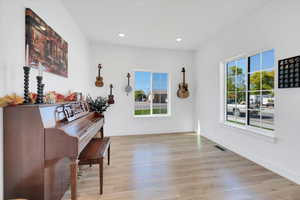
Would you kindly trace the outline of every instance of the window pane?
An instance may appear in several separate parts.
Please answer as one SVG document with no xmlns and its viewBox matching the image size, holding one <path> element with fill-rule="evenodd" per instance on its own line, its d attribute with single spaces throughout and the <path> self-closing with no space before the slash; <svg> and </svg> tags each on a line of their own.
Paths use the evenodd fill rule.
<svg viewBox="0 0 300 200">
<path fill-rule="evenodd" d="M 262 96 L 261 100 L 262 102 L 261 109 L 266 109 L 264 110 L 272 109 L 273 111 L 274 107 L 274 91 L 264 91 L 263 93 L 262 91 Z"/>
<path fill-rule="evenodd" d="M 227 79 L 227 91 L 235 91 L 236 90 L 235 81 L 236 83 L 235 78 L 237 77 L 233 76 L 228 76 Z"/>
<path fill-rule="evenodd" d="M 274 91 L 264 91 L 262 94 L 262 105 L 261 107 L 262 127 L 266 129 L 273 130 L 274 130 L 274 95 Z"/>
<path fill-rule="evenodd" d="M 274 70 L 272 69 L 268 70 L 269 71 L 265 70 L 261 72 L 262 74 L 262 90 L 273 90 L 274 88 Z"/>
<path fill-rule="evenodd" d="M 261 127 L 260 112 L 260 110 L 249 110 L 248 114 L 249 120 L 249 125 L 256 127 Z"/>
<path fill-rule="evenodd" d="M 262 70 L 267 69 L 274 68 L 274 50 L 268 50 L 270 51 L 266 51 L 262 53 Z"/>
<path fill-rule="evenodd" d="M 257 71 L 261 70 L 260 69 L 260 54 L 256 54 L 256 55 L 250 57 L 249 63 L 250 61 L 249 72 L 251 73 Z"/>
<path fill-rule="evenodd" d="M 244 92 L 238 92 L 237 95 L 237 104 L 235 110 L 233 112 L 234 116 L 235 114 L 236 120 L 236 121 L 240 123 L 245 124 L 246 120 L 246 109 L 247 111 L 246 105 L 247 107 L 246 102 L 246 93 Z"/>
<path fill-rule="evenodd" d="M 247 70 L 246 72 L 247 68 L 247 60 L 246 58 L 242 58 L 238 60 L 237 61 L 237 66 L 238 70 L 237 71 L 237 75 L 244 74 L 246 74 Z"/>
<path fill-rule="evenodd" d="M 150 115 L 150 104 L 151 106 L 150 93 L 151 73 L 149 72 L 135 72 L 135 94 L 134 92 L 135 98 L 135 115 Z"/>
<path fill-rule="evenodd" d="M 246 89 L 246 80 L 245 75 L 238 75 L 236 79 L 236 89 L 239 91 L 245 91 Z"/>
<path fill-rule="evenodd" d="M 227 106 L 226 111 L 227 109 L 226 120 L 229 121 L 233 121 L 231 122 L 235 121 L 234 111 L 236 108 L 236 93 L 234 92 L 228 92 L 227 95 Z"/>
<path fill-rule="evenodd" d="M 253 92 L 249 92 L 249 97 L 248 102 L 250 110 L 251 109 L 260 109 L 261 98 L 260 91 L 255 91 Z"/>
<path fill-rule="evenodd" d="M 227 75 L 232 76 L 236 75 L 235 74 L 235 64 L 236 66 L 235 61 L 233 61 L 228 63 L 227 64 Z"/>
<path fill-rule="evenodd" d="M 238 91 L 245 91 L 246 89 L 246 60 L 247 59 L 243 58 L 236 61 L 237 65 L 236 72 L 237 76 L 236 81 L 236 86 Z"/>
<path fill-rule="evenodd" d="M 164 73 L 153 73 L 152 76 L 152 86 L 153 102 L 153 106 L 152 113 L 155 114 L 167 114 L 168 112 L 168 74 Z"/>
<path fill-rule="evenodd" d="M 270 130 L 274 130 L 274 108 L 267 108 L 269 109 L 264 109 L 261 111 L 262 123 L 262 128 L 264 128 Z"/>
<path fill-rule="evenodd" d="M 249 90 L 261 90 L 261 72 L 253 72 L 255 73 L 251 73 L 249 76 Z"/>
</svg>

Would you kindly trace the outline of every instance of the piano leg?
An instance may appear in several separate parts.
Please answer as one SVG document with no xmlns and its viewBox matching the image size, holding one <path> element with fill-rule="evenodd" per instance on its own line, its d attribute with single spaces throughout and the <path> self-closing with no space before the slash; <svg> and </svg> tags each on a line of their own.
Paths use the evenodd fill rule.
<svg viewBox="0 0 300 200">
<path fill-rule="evenodd" d="M 100 186 L 100 195 L 104 194 L 103 193 L 103 157 L 98 160 L 99 164 L 99 172 Z"/>
<path fill-rule="evenodd" d="M 109 144 L 108 151 L 108 165 L 110 165 L 110 146 Z"/>
<path fill-rule="evenodd" d="M 104 137 L 104 131 L 102 126 L 100 130 L 101 138 L 102 140 Z"/>
<path fill-rule="evenodd" d="M 77 161 L 73 161 L 70 165 L 71 182 L 71 200 L 77 200 L 77 165 L 78 167 Z"/>
</svg>

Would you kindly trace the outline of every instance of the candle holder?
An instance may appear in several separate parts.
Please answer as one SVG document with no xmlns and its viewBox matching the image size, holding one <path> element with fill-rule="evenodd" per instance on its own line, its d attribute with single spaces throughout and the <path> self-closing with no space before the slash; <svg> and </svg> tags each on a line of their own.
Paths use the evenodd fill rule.
<svg viewBox="0 0 300 200">
<path fill-rule="evenodd" d="M 42 92 L 41 90 L 42 98 L 42 103 L 45 103 L 44 98 L 44 92 L 45 84 L 42 84 Z"/>
<path fill-rule="evenodd" d="M 38 76 L 36 77 L 37 79 L 37 95 L 36 104 L 42 104 L 44 103 L 43 98 L 44 83 L 43 85 L 42 82 L 43 77 L 42 76 Z"/>
<path fill-rule="evenodd" d="M 28 104 L 30 103 L 29 92 L 29 79 L 30 67 L 26 66 L 23 67 L 24 73 L 24 104 Z"/>
</svg>

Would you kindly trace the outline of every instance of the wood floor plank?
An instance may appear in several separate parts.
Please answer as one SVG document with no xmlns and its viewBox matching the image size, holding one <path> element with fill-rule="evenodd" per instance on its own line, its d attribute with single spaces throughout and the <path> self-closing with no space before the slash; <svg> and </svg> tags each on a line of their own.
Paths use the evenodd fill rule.
<svg viewBox="0 0 300 200">
<path fill-rule="evenodd" d="M 300 200 L 300 186 L 240 156 L 229 151 L 221 151 L 214 147 L 214 143 L 193 133 L 183 133 L 181 134 L 166 134 L 112 137 L 111 161 L 111 165 L 104 168 L 104 195 L 99 196 L 99 187 L 98 166 L 88 167 L 84 167 L 80 170 L 82 175 L 78 181 L 78 200 L 128 200 Z M 63 199 L 70 200 L 70 190 L 65 195 Z"/>
</svg>

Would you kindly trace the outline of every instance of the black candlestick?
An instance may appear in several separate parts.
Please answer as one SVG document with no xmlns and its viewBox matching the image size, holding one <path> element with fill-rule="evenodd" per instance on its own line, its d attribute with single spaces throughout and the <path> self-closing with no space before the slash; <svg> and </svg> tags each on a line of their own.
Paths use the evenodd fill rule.
<svg viewBox="0 0 300 200">
<path fill-rule="evenodd" d="M 37 78 L 37 95 L 36 104 L 43 104 L 43 92 L 44 84 L 42 84 L 42 80 L 43 78 L 44 77 L 40 76 L 35 77 Z"/>
<path fill-rule="evenodd" d="M 44 92 L 45 84 L 42 84 L 42 93 L 41 91 L 42 97 L 42 103 L 44 103 Z"/>
<path fill-rule="evenodd" d="M 29 79 L 30 67 L 26 66 L 23 67 L 24 73 L 24 104 L 28 104 L 30 103 L 29 92 Z"/>
</svg>

